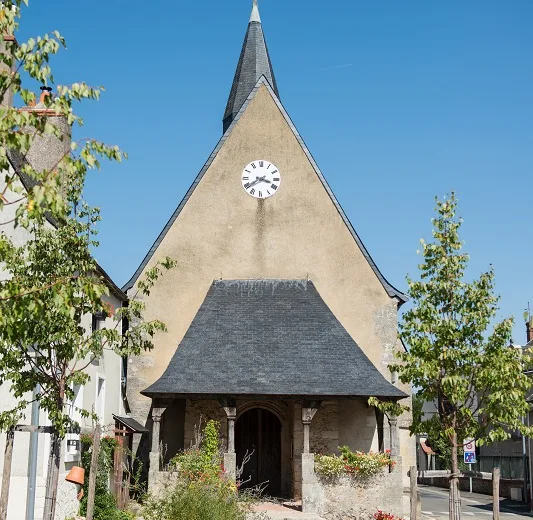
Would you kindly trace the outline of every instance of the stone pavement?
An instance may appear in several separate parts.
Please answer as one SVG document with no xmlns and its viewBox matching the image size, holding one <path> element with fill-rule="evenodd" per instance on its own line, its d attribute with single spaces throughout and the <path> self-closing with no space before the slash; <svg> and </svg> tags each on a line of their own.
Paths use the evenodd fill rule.
<svg viewBox="0 0 533 520">
<path fill-rule="evenodd" d="M 249 520 L 323 520 L 320 516 L 313 514 L 303 513 L 297 509 L 300 504 L 294 504 L 293 507 L 288 507 L 281 504 L 265 502 L 254 506 L 253 508 L 253 512 L 248 515 Z"/>
</svg>

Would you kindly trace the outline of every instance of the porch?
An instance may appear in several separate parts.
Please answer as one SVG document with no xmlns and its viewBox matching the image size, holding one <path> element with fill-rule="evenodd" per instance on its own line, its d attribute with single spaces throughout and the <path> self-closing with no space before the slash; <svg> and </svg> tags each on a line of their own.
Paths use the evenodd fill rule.
<svg viewBox="0 0 533 520">
<path fill-rule="evenodd" d="M 225 471 L 246 486 L 264 485 L 265 495 L 301 500 L 304 513 L 320 510 L 319 495 L 325 496 L 325 490 L 314 474 L 314 453 L 333 454 L 343 445 L 364 452 L 389 450 L 398 463 L 393 472 L 401 473 L 398 422 L 394 417 L 389 421 L 366 404 L 371 396 L 384 400 L 396 401 L 407 396 L 386 379 L 343 327 L 320 296 L 313 283 L 305 280 L 271 280 L 235 281 L 215 281 L 164 373 L 142 394 L 152 399 L 152 430 L 149 477 L 150 486 L 159 481 L 158 474 L 179 450 L 190 446 L 201 420 L 215 419 L 220 423 L 225 449 Z M 250 459 L 242 466 L 248 454 Z"/>
<path fill-rule="evenodd" d="M 211 419 L 219 421 L 224 455 L 224 465 L 227 475 L 242 482 L 242 489 L 260 486 L 266 496 L 302 502 L 302 512 L 317 512 L 321 506 L 316 503 L 323 491 L 314 471 L 314 453 L 330 454 L 338 451 L 338 446 L 348 445 L 352 451 L 382 451 L 389 449 L 396 464 L 393 470 L 400 476 L 398 486 L 401 490 L 401 461 L 399 453 L 399 429 L 396 419 L 387 420 L 382 414 L 369 407 L 364 399 L 334 399 L 330 397 L 318 400 L 253 398 L 242 397 L 235 399 L 220 395 L 219 399 L 154 399 L 152 414 L 153 425 L 150 459 L 149 486 L 153 491 L 160 485 L 161 477 L 172 457 L 181 450 L 191 446 L 200 425 Z"/>
</svg>

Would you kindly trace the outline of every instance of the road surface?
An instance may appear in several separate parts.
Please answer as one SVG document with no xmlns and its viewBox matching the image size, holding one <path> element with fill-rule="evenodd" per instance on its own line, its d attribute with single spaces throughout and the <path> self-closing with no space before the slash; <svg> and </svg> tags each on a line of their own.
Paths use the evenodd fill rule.
<svg viewBox="0 0 533 520">
<path fill-rule="evenodd" d="M 448 519 L 448 493 L 445 489 L 425 486 L 419 486 L 421 500 L 422 520 L 439 520 Z M 489 496 L 465 492 L 461 492 L 462 514 L 462 520 L 492 520 L 492 498 Z M 506 500 L 502 500 L 500 507 L 500 516 L 501 520 L 531 520 L 533 516 L 524 504 Z"/>
</svg>

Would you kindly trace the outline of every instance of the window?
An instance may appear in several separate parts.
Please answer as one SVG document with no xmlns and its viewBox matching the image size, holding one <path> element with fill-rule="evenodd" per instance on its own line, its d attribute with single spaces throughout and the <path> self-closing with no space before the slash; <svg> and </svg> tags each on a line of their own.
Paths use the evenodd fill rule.
<svg viewBox="0 0 533 520">
<path fill-rule="evenodd" d="M 100 424 L 104 424 L 105 414 L 105 378 L 102 376 L 98 376 L 97 379 L 96 395 L 95 406 L 95 413 L 97 414 L 98 418 Z"/>
</svg>

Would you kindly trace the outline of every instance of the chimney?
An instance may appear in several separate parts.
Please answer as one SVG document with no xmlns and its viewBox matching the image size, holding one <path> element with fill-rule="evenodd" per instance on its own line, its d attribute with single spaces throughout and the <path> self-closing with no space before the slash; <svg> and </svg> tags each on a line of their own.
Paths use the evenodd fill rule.
<svg viewBox="0 0 533 520">
<path fill-rule="evenodd" d="M 30 165 L 38 172 L 54 169 L 65 155 L 66 156 L 70 151 L 71 145 L 71 127 L 64 116 L 57 114 L 55 110 L 50 106 L 46 106 L 45 101 L 47 97 L 53 96 L 51 87 L 46 86 L 42 86 L 38 104 L 31 106 L 20 109 L 22 110 L 34 112 L 39 115 L 47 117 L 49 123 L 59 128 L 61 133 L 61 138 L 48 134 L 42 134 L 33 136 L 31 147 L 27 153 L 26 158 Z M 26 132 L 32 132 L 32 128 L 27 128 Z"/>
<path fill-rule="evenodd" d="M 41 93 L 39 103 L 43 103 L 44 105 L 46 97 L 50 96 L 51 94 L 52 88 L 47 86 L 42 86 L 40 87 Z"/>
</svg>

